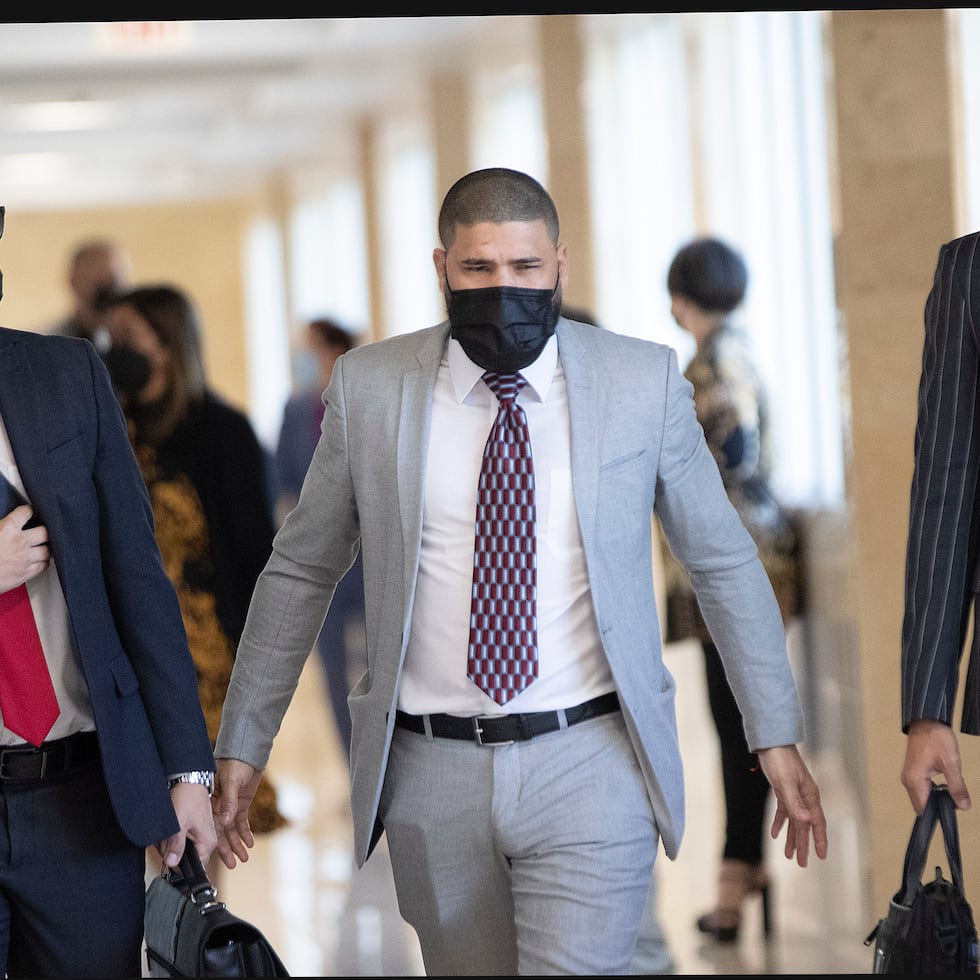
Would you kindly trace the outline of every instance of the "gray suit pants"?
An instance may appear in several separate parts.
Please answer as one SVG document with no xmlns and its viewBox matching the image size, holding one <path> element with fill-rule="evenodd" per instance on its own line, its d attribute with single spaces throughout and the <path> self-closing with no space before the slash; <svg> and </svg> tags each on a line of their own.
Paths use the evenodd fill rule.
<svg viewBox="0 0 980 980">
<path fill-rule="evenodd" d="M 642 920 L 659 839 L 647 793 L 621 714 L 617 711 L 528 741 L 494 747 L 427 736 L 396 728 L 381 803 L 400 911 L 417 933 L 428 975 L 627 974 Z"/>
</svg>

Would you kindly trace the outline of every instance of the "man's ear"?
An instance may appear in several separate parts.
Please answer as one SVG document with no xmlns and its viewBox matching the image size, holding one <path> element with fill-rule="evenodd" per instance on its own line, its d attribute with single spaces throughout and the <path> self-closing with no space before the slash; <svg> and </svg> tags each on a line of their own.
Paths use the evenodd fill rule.
<svg viewBox="0 0 980 980">
<path fill-rule="evenodd" d="M 446 279 L 445 270 L 446 272 L 446 251 L 442 248 L 436 248 L 433 252 L 433 260 L 438 280 L 441 288 Z"/>
<path fill-rule="evenodd" d="M 567 248 L 567 244 L 563 242 L 557 246 L 558 272 L 558 278 L 563 291 L 567 288 L 569 272 L 569 266 Z"/>
</svg>

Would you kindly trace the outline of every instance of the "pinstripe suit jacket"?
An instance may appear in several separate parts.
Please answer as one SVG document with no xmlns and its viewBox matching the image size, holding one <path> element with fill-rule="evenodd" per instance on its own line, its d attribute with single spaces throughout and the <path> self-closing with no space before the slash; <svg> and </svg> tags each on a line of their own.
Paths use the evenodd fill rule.
<svg viewBox="0 0 980 980">
<path fill-rule="evenodd" d="M 906 571 L 905 608 L 902 636 L 902 731 L 915 720 L 930 719 L 951 724 L 957 695 L 959 666 L 971 613 L 980 584 L 977 541 L 980 510 L 977 479 L 980 462 L 980 342 L 977 318 L 980 313 L 980 233 L 973 233 L 941 246 L 933 285 L 925 306 L 925 333 L 919 391 Z M 966 680 L 961 728 L 965 733 L 980 734 L 980 637 L 975 629 Z"/>
<path fill-rule="evenodd" d="M 803 717 L 787 655 L 779 609 L 754 544 L 730 502 L 695 415 L 692 386 L 681 375 L 672 349 L 561 318 L 555 335 L 566 380 L 571 441 L 571 479 L 599 631 L 667 856 L 676 856 L 684 825 L 684 785 L 674 709 L 675 683 L 663 660 L 653 584 L 651 518 L 657 513 L 674 554 L 689 573 L 742 712 L 751 749 L 802 741 Z M 257 584 L 224 706 L 215 754 L 263 768 L 337 584 L 360 550 L 363 556 L 368 668 L 352 690 L 351 797 L 357 865 L 365 861 L 383 831 L 379 806 L 412 617 L 422 538 L 425 467 L 436 378 L 449 338 L 449 322 L 358 347 L 339 358 L 326 393 L 322 432 L 297 505 L 278 532 L 270 559 Z"/>
</svg>

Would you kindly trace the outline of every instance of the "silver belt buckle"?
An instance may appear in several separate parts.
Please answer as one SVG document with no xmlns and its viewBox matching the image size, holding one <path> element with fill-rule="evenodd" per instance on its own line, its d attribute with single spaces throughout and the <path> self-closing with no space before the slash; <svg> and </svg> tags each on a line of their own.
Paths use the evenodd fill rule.
<svg viewBox="0 0 980 980">
<path fill-rule="evenodd" d="M 481 716 L 472 716 L 470 720 L 473 728 L 474 739 L 479 745 L 492 747 L 509 745 L 514 744 L 514 740 L 507 740 L 497 741 L 490 743 L 483 742 L 483 730 L 480 723 L 484 718 Z"/>
</svg>

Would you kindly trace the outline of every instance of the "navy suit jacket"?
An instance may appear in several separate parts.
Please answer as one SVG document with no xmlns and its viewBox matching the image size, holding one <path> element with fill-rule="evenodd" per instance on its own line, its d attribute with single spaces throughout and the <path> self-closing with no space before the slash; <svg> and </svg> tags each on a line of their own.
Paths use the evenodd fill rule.
<svg viewBox="0 0 980 980">
<path fill-rule="evenodd" d="M 980 463 L 980 370 L 980 344 L 977 318 L 980 313 L 980 233 L 973 233 L 941 246 L 933 284 L 925 306 L 925 333 L 919 389 L 907 557 L 901 681 L 903 732 L 915 720 L 930 719 L 952 724 L 958 685 L 959 668 L 971 612 L 980 586 L 978 571 L 978 467 Z M 961 726 L 963 732 L 980 735 L 980 647 L 975 629 L 967 671 Z"/>
<path fill-rule="evenodd" d="M 27 494 L 40 521 L 47 527 L 52 554 L 67 603 L 72 639 L 89 690 L 108 790 L 121 828 L 134 844 L 145 846 L 168 837 L 179 829 L 166 781 L 167 773 L 214 769 L 214 760 L 199 699 L 196 673 L 186 639 L 179 604 L 156 547 L 149 495 L 129 443 L 125 422 L 106 369 L 92 345 L 86 340 L 0 328 L 0 411 Z"/>
</svg>

